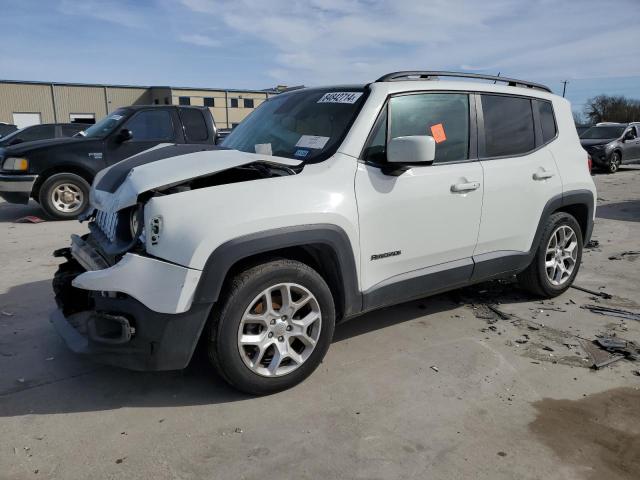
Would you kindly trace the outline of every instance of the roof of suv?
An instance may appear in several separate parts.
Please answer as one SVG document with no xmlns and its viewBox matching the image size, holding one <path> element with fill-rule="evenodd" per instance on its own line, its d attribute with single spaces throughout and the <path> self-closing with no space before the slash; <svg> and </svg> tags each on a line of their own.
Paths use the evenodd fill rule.
<svg viewBox="0 0 640 480">
<path fill-rule="evenodd" d="M 437 80 L 442 77 L 451 78 L 464 78 L 468 79 L 493 81 L 494 84 L 501 83 L 513 87 L 522 87 L 540 90 L 550 93 L 552 93 L 550 88 L 544 85 L 528 81 L 499 76 L 462 72 L 440 71 L 401 71 L 387 74 L 377 79 L 376 82 L 390 82 L 410 80 Z"/>
<path fill-rule="evenodd" d="M 361 90 L 367 87 L 384 90 L 389 94 L 418 90 L 452 90 L 479 91 L 510 94 L 515 95 L 524 95 L 548 99 L 555 98 L 560 98 L 552 92 L 550 88 L 544 85 L 532 82 L 505 77 L 466 73 L 439 71 L 404 71 L 387 74 L 368 84 L 344 85 L 330 85 L 323 88 L 338 89 L 342 88 L 346 90 L 351 89 Z M 441 77 L 465 79 L 466 80 L 441 80 Z M 305 91 L 319 89 L 324 89 L 321 87 L 304 88 Z M 296 88 L 282 93 L 284 94 L 290 93 L 301 90 Z"/>
</svg>

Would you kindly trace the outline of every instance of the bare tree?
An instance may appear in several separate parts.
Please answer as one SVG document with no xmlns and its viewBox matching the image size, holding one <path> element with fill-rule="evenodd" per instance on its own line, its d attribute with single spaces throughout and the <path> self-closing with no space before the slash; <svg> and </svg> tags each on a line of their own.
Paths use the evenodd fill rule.
<svg viewBox="0 0 640 480">
<path fill-rule="evenodd" d="M 577 125 L 579 125 L 584 123 L 583 116 L 579 111 L 575 110 L 572 111 L 572 112 L 574 123 Z"/>
<path fill-rule="evenodd" d="M 633 121 L 640 121 L 640 101 L 622 96 L 614 96 L 600 95 L 587 100 L 584 110 L 584 116 L 588 118 L 592 123 L 604 122 L 604 121 L 625 123 Z"/>
</svg>

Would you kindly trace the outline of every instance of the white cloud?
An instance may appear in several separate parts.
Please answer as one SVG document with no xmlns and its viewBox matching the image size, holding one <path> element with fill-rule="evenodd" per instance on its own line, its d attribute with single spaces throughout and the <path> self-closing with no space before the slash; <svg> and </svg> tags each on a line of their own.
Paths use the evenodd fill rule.
<svg viewBox="0 0 640 480">
<path fill-rule="evenodd" d="M 622 76 L 640 75 L 640 62 L 630 61 L 627 45 L 640 45 L 640 31 L 635 23 L 640 15 L 640 4 L 635 0 L 584 0 L 580 3 L 543 0 L 498 0 L 479 2 L 472 0 L 435 0 L 427 1 L 405 0 L 270 0 L 181 0 L 184 6 L 235 36 L 268 45 L 274 52 L 270 72 L 278 72 L 278 80 L 312 84 L 370 80 L 388 71 L 403 69 L 452 69 L 477 67 L 509 76 L 524 76 L 532 79 L 558 77 L 576 78 L 595 75 Z M 612 16 L 611 11 L 627 13 Z"/>
<path fill-rule="evenodd" d="M 221 42 L 210 37 L 205 35 L 199 34 L 192 34 L 188 35 L 183 35 L 179 37 L 180 41 L 191 44 L 204 47 L 215 47 L 220 46 Z"/>
</svg>

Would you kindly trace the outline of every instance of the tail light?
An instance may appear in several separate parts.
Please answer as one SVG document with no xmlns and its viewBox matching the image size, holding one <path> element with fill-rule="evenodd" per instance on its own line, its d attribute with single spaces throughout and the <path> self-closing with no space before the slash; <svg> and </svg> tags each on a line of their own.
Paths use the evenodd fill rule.
<svg viewBox="0 0 640 480">
<path fill-rule="evenodd" d="M 593 164 L 592 158 L 590 154 L 588 154 L 587 157 L 588 168 L 590 173 L 592 172 L 592 168 Z"/>
</svg>

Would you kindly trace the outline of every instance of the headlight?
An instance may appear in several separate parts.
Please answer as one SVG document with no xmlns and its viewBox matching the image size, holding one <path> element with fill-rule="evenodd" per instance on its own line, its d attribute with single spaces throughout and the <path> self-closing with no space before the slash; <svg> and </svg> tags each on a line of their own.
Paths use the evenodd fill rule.
<svg viewBox="0 0 640 480">
<path fill-rule="evenodd" d="M 2 166 L 3 170 L 16 171 L 28 171 L 28 160 L 25 158 L 13 157 L 9 157 L 4 161 Z"/>
<path fill-rule="evenodd" d="M 143 209 L 141 205 L 137 206 L 139 207 L 131 210 L 130 214 L 129 223 L 131 238 L 134 239 L 144 234 Z"/>
</svg>

